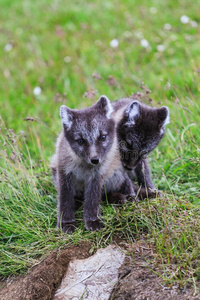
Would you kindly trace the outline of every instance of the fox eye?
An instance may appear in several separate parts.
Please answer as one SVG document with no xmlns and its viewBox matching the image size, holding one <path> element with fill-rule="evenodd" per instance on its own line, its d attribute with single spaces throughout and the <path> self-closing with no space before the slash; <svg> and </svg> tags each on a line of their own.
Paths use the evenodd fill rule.
<svg viewBox="0 0 200 300">
<path fill-rule="evenodd" d="M 126 145 L 128 149 L 132 149 L 132 144 L 128 142 L 126 142 Z"/>
<path fill-rule="evenodd" d="M 84 144 L 84 140 L 82 139 L 81 139 L 77 140 L 77 141 L 79 145 L 83 145 Z"/>
<path fill-rule="evenodd" d="M 142 158 L 146 158 L 148 154 L 148 151 L 144 150 L 143 149 L 140 153 L 140 155 Z"/>
<path fill-rule="evenodd" d="M 100 138 L 101 141 L 105 141 L 106 139 L 106 135 L 101 135 Z"/>
</svg>

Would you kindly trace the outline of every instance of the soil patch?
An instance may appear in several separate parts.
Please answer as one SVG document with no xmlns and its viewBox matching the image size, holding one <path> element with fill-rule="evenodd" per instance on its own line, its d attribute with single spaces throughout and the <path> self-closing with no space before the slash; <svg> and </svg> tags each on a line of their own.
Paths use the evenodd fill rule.
<svg viewBox="0 0 200 300">
<path fill-rule="evenodd" d="M 0 299 L 3 300 L 48 300 L 52 299 L 56 291 L 60 284 L 63 277 L 67 270 L 70 260 L 75 259 L 83 259 L 88 257 L 92 254 L 89 253 L 91 246 L 89 243 L 80 243 L 79 245 L 71 246 L 65 250 L 52 252 L 46 259 L 39 264 L 31 268 L 27 275 L 25 277 L 21 277 L 9 283 L 4 287 L 0 291 Z"/>
<path fill-rule="evenodd" d="M 125 249 L 127 254 L 119 270 L 118 280 L 113 289 L 109 298 L 109 300 L 179 300 L 200 300 L 200 294 L 199 289 L 195 296 L 194 293 L 194 289 L 189 287 L 181 289 L 177 286 L 174 286 L 170 288 L 164 285 L 162 278 L 155 274 L 160 273 L 160 266 L 155 267 L 155 253 L 145 243 L 141 242 L 135 243 L 130 246 L 124 243 L 120 243 L 120 247 Z M 91 256 L 90 252 L 92 245 L 85 242 L 83 242 L 78 245 L 68 247 L 66 250 L 52 252 L 45 260 L 31 268 L 27 275 L 23 277 L 20 277 L 6 284 L 0 291 L 0 300 L 50 300 L 54 298 L 55 293 L 60 286 L 62 280 L 67 271 L 69 264 L 71 260 L 87 258 Z M 99 297 L 98 300 L 103 298 Z"/>
<path fill-rule="evenodd" d="M 200 300 L 200 293 L 194 295 L 194 289 L 189 287 L 181 289 L 177 286 L 174 286 L 170 288 L 164 285 L 162 278 L 157 275 L 161 271 L 159 267 L 156 268 L 154 263 L 155 261 L 155 255 L 152 250 L 148 248 L 148 245 L 139 243 L 135 243 L 130 247 L 128 251 L 130 255 L 126 256 L 125 260 L 123 264 L 119 270 L 119 277 L 118 281 L 113 290 L 110 296 L 109 300 L 176 300 Z"/>
</svg>

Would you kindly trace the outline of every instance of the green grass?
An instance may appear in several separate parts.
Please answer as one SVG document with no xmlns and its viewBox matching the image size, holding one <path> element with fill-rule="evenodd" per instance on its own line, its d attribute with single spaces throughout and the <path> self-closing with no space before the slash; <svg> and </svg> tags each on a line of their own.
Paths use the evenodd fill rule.
<svg viewBox="0 0 200 300">
<path fill-rule="evenodd" d="M 145 237 L 156 251 L 158 263 L 162 266 L 161 274 L 167 283 L 184 285 L 190 281 L 196 290 L 200 280 L 200 217 L 200 177 L 199 173 L 200 161 L 200 80 L 200 63 L 199 59 L 200 39 L 200 18 L 198 9 L 200 1 L 154 1 L 118 0 L 112 1 L 98 0 L 92 1 L 36 0 L 16 1 L 0 0 L 1 7 L 0 14 L 0 59 L 1 63 L 0 84 L 1 143 L 0 150 L 0 193 L 1 197 L 0 214 L 0 275 L 5 276 L 21 273 L 55 248 L 66 246 L 84 239 L 92 241 L 95 247 L 104 246 L 118 236 L 125 238 L 130 242 Z M 103 232 L 93 233 L 85 231 L 81 211 L 77 213 L 79 228 L 71 237 L 56 230 L 56 192 L 52 184 L 49 169 L 49 160 L 54 151 L 55 140 L 61 128 L 61 122 L 59 118 L 59 107 L 63 103 L 71 107 L 81 108 L 92 104 L 101 94 L 105 94 L 112 100 L 127 96 L 138 91 L 145 92 L 142 82 L 152 91 L 149 96 L 152 100 L 150 105 L 166 105 L 170 108 L 171 124 L 167 126 L 166 135 L 158 147 L 150 156 L 153 178 L 156 185 L 166 193 L 163 199 L 150 200 L 135 204 L 128 204 L 121 208 L 103 204 L 102 209 L 105 226 Z M 198 27 L 180 23 L 180 17 L 185 14 L 193 21 L 197 22 Z M 144 49 L 139 42 L 143 38 L 149 41 L 151 48 Z M 110 41 L 117 38 L 119 42 L 119 48 L 110 48 Z M 37 86 L 41 87 L 42 91 L 41 95 L 35 96 L 32 90 Z M 166 46 L 163 52 L 156 51 L 159 44 Z M 13 45 L 11 51 L 4 51 L 7 44 Z M 164 29 L 165 24 L 171 24 L 171 30 Z M 101 78 L 96 80 L 94 73 L 100 74 Z M 36 121 L 23 120 L 28 117 Z"/>
</svg>

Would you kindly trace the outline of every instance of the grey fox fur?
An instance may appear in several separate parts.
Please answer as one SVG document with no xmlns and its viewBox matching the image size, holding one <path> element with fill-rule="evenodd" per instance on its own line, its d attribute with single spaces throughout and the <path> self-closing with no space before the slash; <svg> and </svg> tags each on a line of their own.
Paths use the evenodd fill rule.
<svg viewBox="0 0 200 300">
<path fill-rule="evenodd" d="M 54 182 L 58 192 L 58 213 L 57 226 L 65 232 L 70 233 L 74 231 L 76 225 L 75 218 L 75 199 L 84 199 L 84 217 L 85 225 L 88 230 L 99 230 L 103 227 L 100 218 L 100 201 L 104 194 L 104 186 L 108 196 L 115 192 L 123 195 L 126 197 L 135 197 L 134 189 L 130 179 L 122 165 L 118 146 L 115 122 L 111 115 L 113 110 L 109 100 L 105 96 L 101 96 L 97 103 L 90 107 L 78 110 L 68 108 L 63 105 L 60 109 L 60 115 L 62 120 L 63 128 L 57 140 L 55 153 L 51 160 L 51 168 Z"/>
<path fill-rule="evenodd" d="M 147 155 L 156 147 L 162 138 L 165 132 L 165 126 L 170 123 L 169 116 L 169 109 L 165 106 L 158 108 L 152 108 L 136 100 L 129 98 L 125 98 L 112 103 L 114 111 L 112 115 L 117 123 L 117 133 L 120 152 L 122 164 L 127 171 L 131 180 L 136 175 L 139 186 L 142 188 L 143 194 L 140 194 L 143 199 L 145 196 L 145 192 L 147 197 L 154 197 L 156 196 L 154 184 L 151 179 L 151 174 L 147 159 Z M 134 186 L 136 191 L 137 188 Z"/>
</svg>

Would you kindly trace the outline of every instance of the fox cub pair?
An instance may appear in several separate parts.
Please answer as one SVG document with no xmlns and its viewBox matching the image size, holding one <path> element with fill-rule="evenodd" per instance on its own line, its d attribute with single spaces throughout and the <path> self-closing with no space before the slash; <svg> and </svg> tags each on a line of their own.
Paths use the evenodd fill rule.
<svg viewBox="0 0 200 300">
<path fill-rule="evenodd" d="M 165 125 L 169 123 L 169 112 L 168 108 L 164 106 L 158 109 L 149 107 L 133 99 L 127 98 L 111 103 L 106 96 L 101 96 L 97 103 L 88 108 L 78 110 L 69 108 L 63 105 L 60 109 L 60 115 L 62 120 L 63 128 L 57 140 L 56 147 L 56 151 L 51 161 L 51 167 L 54 183 L 58 192 L 58 213 L 57 226 L 65 232 L 71 233 L 76 229 L 75 212 L 76 200 L 84 200 L 84 218 L 86 229 L 94 231 L 99 230 L 103 227 L 100 217 L 100 199 L 107 197 L 123 203 L 128 199 L 133 199 L 136 194 L 131 178 L 137 176 L 138 184 L 149 192 L 149 196 L 153 192 L 154 188 L 151 178 L 146 156 L 150 152 L 156 147 L 163 136 L 165 131 Z"/>
</svg>

